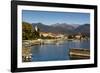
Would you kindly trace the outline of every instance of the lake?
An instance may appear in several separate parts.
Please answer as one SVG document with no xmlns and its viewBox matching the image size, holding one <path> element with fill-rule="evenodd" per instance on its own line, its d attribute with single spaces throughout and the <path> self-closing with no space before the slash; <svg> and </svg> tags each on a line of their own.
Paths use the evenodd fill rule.
<svg viewBox="0 0 100 73">
<path fill-rule="evenodd" d="M 64 41 L 60 41 L 56 43 L 48 44 L 44 45 L 46 44 L 42 45 L 36 45 L 31 47 L 32 51 L 32 60 L 33 62 L 40 61 L 50 61 L 65 60 L 70 60 L 69 53 L 69 49 L 72 48 L 86 49 L 90 49 L 90 40 L 69 40 L 71 41 L 66 40 Z"/>
</svg>

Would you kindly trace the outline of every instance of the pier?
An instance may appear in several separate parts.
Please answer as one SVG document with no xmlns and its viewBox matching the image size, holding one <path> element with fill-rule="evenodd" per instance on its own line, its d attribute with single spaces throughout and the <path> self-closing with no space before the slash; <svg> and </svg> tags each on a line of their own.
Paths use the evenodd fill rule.
<svg viewBox="0 0 100 73">
<path fill-rule="evenodd" d="M 82 49 L 78 48 L 80 49 L 73 48 L 69 50 L 70 59 L 74 60 L 77 59 L 90 59 L 90 50 L 88 49 Z"/>
</svg>

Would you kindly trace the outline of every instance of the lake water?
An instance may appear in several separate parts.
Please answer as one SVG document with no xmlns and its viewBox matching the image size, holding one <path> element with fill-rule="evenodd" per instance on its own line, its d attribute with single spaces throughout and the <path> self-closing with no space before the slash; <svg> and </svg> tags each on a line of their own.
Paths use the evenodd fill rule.
<svg viewBox="0 0 100 73">
<path fill-rule="evenodd" d="M 60 41 L 60 45 L 59 43 L 44 45 L 40 45 L 32 46 L 32 60 L 33 62 L 40 61 L 49 61 L 64 60 L 70 60 L 69 55 L 69 49 L 72 48 L 78 48 L 82 49 L 80 48 L 85 49 L 83 48 L 88 49 L 90 49 L 90 41 L 88 40 L 80 40 L 82 41 L 78 40 L 70 41 L 66 40 L 68 41 Z"/>
</svg>

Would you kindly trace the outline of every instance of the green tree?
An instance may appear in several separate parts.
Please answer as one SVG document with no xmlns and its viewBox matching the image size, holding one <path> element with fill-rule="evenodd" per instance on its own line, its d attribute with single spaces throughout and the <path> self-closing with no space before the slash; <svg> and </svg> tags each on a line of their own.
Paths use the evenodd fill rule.
<svg viewBox="0 0 100 73">
<path fill-rule="evenodd" d="M 37 32 L 33 27 L 32 24 L 26 22 L 22 22 L 22 39 L 25 40 L 31 40 L 40 38 L 39 27 L 38 30 Z"/>
</svg>

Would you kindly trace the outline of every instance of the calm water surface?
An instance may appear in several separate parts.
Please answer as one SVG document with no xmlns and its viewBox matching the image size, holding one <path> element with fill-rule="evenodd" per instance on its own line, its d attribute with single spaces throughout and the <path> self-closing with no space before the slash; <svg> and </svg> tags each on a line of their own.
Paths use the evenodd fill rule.
<svg viewBox="0 0 100 73">
<path fill-rule="evenodd" d="M 32 59 L 33 63 L 35 61 L 48 61 L 63 60 L 69 60 L 70 59 L 69 56 L 69 49 L 72 48 L 78 48 L 82 49 L 80 48 L 85 49 L 83 48 L 88 49 L 90 49 L 90 41 L 88 40 L 81 40 L 83 41 L 77 40 L 73 40 L 75 41 L 64 41 L 60 42 L 60 45 L 59 43 L 44 45 L 40 45 L 32 46 Z"/>
</svg>

